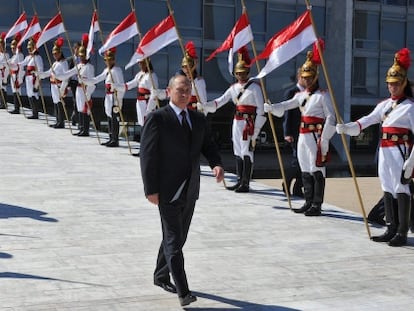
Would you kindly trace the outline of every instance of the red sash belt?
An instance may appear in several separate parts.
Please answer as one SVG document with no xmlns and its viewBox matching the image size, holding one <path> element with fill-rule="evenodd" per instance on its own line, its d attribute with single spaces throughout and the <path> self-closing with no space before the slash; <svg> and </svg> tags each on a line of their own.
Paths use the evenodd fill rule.
<svg viewBox="0 0 414 311">
<path fill-rule="evenodd" d="M 303 134 L 307 133 L 316 132 L 320 134 L 322 132 L 324 123 L 325 120 L 323 118 L 307 116 L 302 116 L 300 125 L 299 132 Z"/>
<path fill-rule="evenodd" d="M 409 141 L 410 137 L 410 130 L 406 128 L 392 127 L 382 127 L 381 143 L 380 144 L 381 147 L 389 147 L 396 146 L 402 144 L 407 144 L 411 146 L 413 142 Z"/>
<path fill-rule="evenodd" d="M 236 105 L 236 110 L 235 114 L 234 119 L 239 120 L 245 120 L 246 122 L 245 126 L 243 130 L 243 140 L 247 140 L 248 136 L 252 136 L 254 132 L 254 121 L 256 114 L 256 106 L 246 105 Z"/>
<path fill-rule="evenodd" d="M 115 92 L 111 91 L 111 84 L 105 84 L 106 95 L 107 94 L 112 94 Z"/>
<path fill-rule="evenodd" d="M 143 100 L 148 101 L 150 97 L 150 90 L 149 90 L 145 88 L 138 88 L 137 91 L 137 99 L 139 100 Z"/>
<path fill-rule="evenodd" d="M 197 110 L 197 97 L 193 95 L 190 98 L 189 103 L 187 105 L 187 109 L 193 110 Z"/>
<path fill-rule="evenodd" d="M 33 73 L 35 70 L 36 69 L 35 66 L 27 66 L 26 71 L 26 75 L 30 75 L 33 74 Z"/>
</svg>

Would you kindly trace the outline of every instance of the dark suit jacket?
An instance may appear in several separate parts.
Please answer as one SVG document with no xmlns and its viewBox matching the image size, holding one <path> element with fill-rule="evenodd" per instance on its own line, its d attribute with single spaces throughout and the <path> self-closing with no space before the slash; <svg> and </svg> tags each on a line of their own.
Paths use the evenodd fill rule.
<svg viewBox="0 0 414 311">
<path fill-rule="evenodd" d="M 187 199 L 198 200 L 200 183 L 200 154 L 203 154 L 208 161 L 211 168 L 222 163 L 216 144 L 212 140 L 206 119 L 204 115 L 196 111 L 188 111 L 192 127 L 192 139 L 190 150 L 181 124 L 170 104 L 149 114 L 145 122 L 142 133 L 140 149 L 140 154 L 141 172 L 144 185 L 144 190 L 146 195 L 159 193 L 160 203 L 166 202 L 170 202 L 183 182 L 189 177 L 187 195 Z"/>
<path fill-rule="evenodd" d="M 295 141 L 296 146 L 299 134 L 299 128 L 301 116 L 301 113 L 298 107 L 294 109 L 291 109 L 286 111 L 284 117 L 283 129 L 284 131 L 284 136 L 291 136 L 293 137 Z M 287 90 L 284 94 L 284 100 L 287 100 L 293 98 L 293 97 L 296 93 L 300 91 L 298 87 L 295 84 L 295 86 Z"/>
</svg>

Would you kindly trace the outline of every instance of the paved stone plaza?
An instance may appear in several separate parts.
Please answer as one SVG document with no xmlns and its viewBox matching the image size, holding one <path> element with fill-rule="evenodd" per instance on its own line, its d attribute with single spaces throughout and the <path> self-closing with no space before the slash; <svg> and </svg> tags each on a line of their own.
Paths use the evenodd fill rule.
<svg viewBox="0 0 414 311">
<path fill-rule="evenodd" d="M 161 236 L 160 223 L 157 208 L 149 204 L 144 197 L 138 158 L 130 156 L 126 141 L 121 141 L 121 148 L 107 148 L 99 145 L 95 133 L 90 137 L 73 137 L 68 129 L 50 129 L 41 115 L 42 120 L 26 120 L 23 115 L 12 115 L 0 109 L 0 310 L 95 310 L 99 311 L 114 310 L 164 311 L 181 310 L 177 297 L 152 285 L 152 275 Z M 410 233 L 408 247 L 396 248 L 370 241 L 363 220 L 359 215 L 328 204 L 323 205 L 323 216 L 314 218 L 292 213 L 282 191 L 254 181 L 250 186 L 254 191 L 247 194 L 239 194 L 225 190 L 222 184 L 215 183 L 208 167 L 203 165 L 201 183 L 202 190 L 184 251 L 190 287 L 199 299 L 186 310 L 218 311 L 241 310 L 285 311 L 302 310 L 412 310 L 414 298 L 414 236 Z M 383 228 L 370 226 L 372 236 L 383 232 Z M 291 201 L 294 207 L 299 207 L 303 202 L 299 199 Z M 229 184 L 234 176 L 227 174 L 226 179 Z M 106 141 L 106 133 L 100 133 L 101 140 Z M 330 185 L 329 191 L 342 191 Z M 132 141 L 132 148 L 137 148 L 138 144 Z"/>
</svg>

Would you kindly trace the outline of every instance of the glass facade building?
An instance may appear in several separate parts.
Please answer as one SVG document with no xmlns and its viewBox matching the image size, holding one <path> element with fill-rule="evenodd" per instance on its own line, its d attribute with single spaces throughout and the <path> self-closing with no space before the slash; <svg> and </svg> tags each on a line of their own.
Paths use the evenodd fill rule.
<svg viewBox="0 0 414 311">
<path fill-rule="evenodd" d="M 362 1 L 312 0 L 311 4 L 317 35 L 325 40 L 326 47 L 325 51 L 326 69 L 338 110 L 345 122 L 352 120 L 370 111 L 380 99 L 388 96 L 385 81 L 386 70 L 392 65 L 394 53 L 405 46 L 414 52 L 414 0 L 380 0 Z M 296 19 L 306 8 L 305 0 L 219 0 L 170 0 L 179 33 L 184 45 L 189 39 L 195 43 L 199 59 L 198 70 L 206 80 L 208 99 L 212 99 L 221 94 L 235 81 L 228 71 L 227 56 L 225 51 L 209 62 L 204 60 L 224 41 L 242 12 L 242 5 L 245 4 L 254 36 L 254 45 L 249 46 L 251 57 L 262 51 L 267 41 L 276 33 Z M 95 5 L 99 16 L 102 33 L 95 36 L 95 51 L 97 51 L 106 37 L 132 9 L 130 0 L 21 0 L 8 2 L 0 5 L 0 30 L 7 32 L 22 11 L 26 12 L 29 22 L 35 11 L 42 27 L 58 12 L 57 3 L 62 13 L 71 44 L 80 39 L 83 33 L 88 32 Z M 267 95 L 273 102 L 281 100 L 284 90 L 293 84 L 291 78 L 304 61 L 306 50 L 290 61 L 275 70 L 263 79 Z M 169 77 L 179 69 L 183 54 L 178 40 L 151 57 L 154 69 L 158 76 L 160 87 L 166 87 Z M 141 35 L 145 33 L 169 14 L 166 0 L 132 0 L 135 10 Z M 138 36 L 117 47 L 117 64 L 124 67 L 132 56 L 139 41 Z M 351 140 L 351 148 L 358 150 L 375 150 L 377 133 L 372 128 L 365 137 Z M 211 117 L 213 124 L 231 123 L 231 104 Z M 96 52 L 91 60 L 97 74 L 106 67 L 102 59 Z M 124 71 L 126 81 L 134 77 L 139 67 L 134 67 Z M 282 141 L 281 120 L 275 119 L 278 131 L 278 139 Z M 94 96 L 103 96 L 105 88 L 100 84 Z M 321 67 L 320 74 L 321 85 L 326 87 L 327 83 Z M 126 98 L 133 101 L 135 97 L 134 91 L 126 92 Z M 70 55 L 69 46 L 66 42 L 64 52 L 66 57 Z M 48 68 L 47 55 L 41 51 L 45 61 L 45 67 Z M 255 75 L 258 69 L 253 65 L 250 75 Z M 340 150 L 340 141 L 336 139 L 335 147 Z M 263 67 L 266 61 L 261 61 L 258 66 Z M 52 48 L 52 42 L 48 42 L 48 48 Z M 48 86 L 44 83 L 44 87 L 46 94 Z"/>
</svg>

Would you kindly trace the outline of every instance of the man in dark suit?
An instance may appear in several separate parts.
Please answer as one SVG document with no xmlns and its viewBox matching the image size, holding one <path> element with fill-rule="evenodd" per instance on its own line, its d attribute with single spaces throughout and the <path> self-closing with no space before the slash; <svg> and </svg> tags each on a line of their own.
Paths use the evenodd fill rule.
<svg viewBox="0 0 414 311">
<path fill-rule="evenodd" d="M 302 174 L 297 157 L 297 145 L 299 133 L 299 129 L 301 118 L 301 113 L 298 107 L 297 109 L 286 110 L 284 117 L 283 129 L 284 131 L 284 138 L 292 152 L 292 156 L 290 165 L 286 171 L 286 179 L 287 187 L 283 184 L 284 191 L 289 190 L 289 194 L 292 194 L 296 196 L 303 197 L 303 193 L 302 189 L 303 185 L 302 180 Z M 299 67 L 296 77 L 292 76 L 292 81 L 296 82 L 296 84 L 284 92 L 284 100 L 291 99 L 296 93 L 304 90 L 304 83 L 301 77 Z M 292 193 L 291 192 L 291 184 L 294 179 L 294 183 Z"/>
<path fill-rule="evenodd" d="M 184 268 L 184 259 L 182 249 L 186 240 L 196 201 L 199 195 L 200 181 L 200 154 L 204 155 L 212 169 L 217 182 L 221 182 L 224 177 L 221 159 L 218 150 L 211 137 L 204 114 L 194 111 L 187 110 L 187 104 L 191 94 L 191 84 L 188 78 L 182 75 L 176 75 L 170 79 L 167 90 L 170 100 L 168 105 L 149 114 L 143 127 L 140 150 L 141 171 L 145 194 L 149 202 L 158 205 L 162 225 L 163 239 L 159 251 L 156 268 L 154 274 L 154 284 L 169 292 L 178 293 L 180 303 L 183 307 L 197 300 L 191 293 Z M 173 278 L 175 286 L 170 282 L 170 272 Z"/>
</svg>

